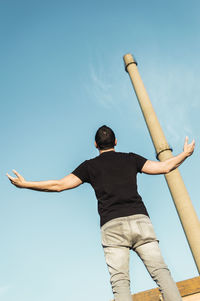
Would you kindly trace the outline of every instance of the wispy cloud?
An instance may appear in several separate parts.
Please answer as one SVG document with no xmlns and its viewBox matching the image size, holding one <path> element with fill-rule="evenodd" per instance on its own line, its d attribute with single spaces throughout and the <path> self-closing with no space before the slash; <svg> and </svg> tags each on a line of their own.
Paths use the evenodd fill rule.
<svg viewBox="0 0 200 301">
<path fill-rule="evenodd" d="M 110 80 L 109 82 L 108 76 L 105 71 L 98 69 L 97 71 L 92 64 L 90 67 L 90 79 L 92 83 L 90 86 L 89 92 L 91 93 L 94 98 L 102 105 L 106 108 L 109 108 L 113 106 L 112 86 L 112 84 Z"/>
<path fill-rule="evenodd" d="M 0 286 L 0 296 L 2 296 L 6 293 L 7 293 L 10 287 L 9 285 L 4 285 L 6 286 Z"/>
<path fill-rule="evenodd" d="M 122 76 L 124 71 L 120 63 L 123 59 L 118 56 L 111 59 L 113 60 L 107 64 L 106 64 L 104 59 L 99 57 L 95 61 L 95 63 L 91 63 L 89 69 L 89 77 L 87 82 L 85 82 L 85 87 L 87 91 L 91 98 L 95 100 L 99 105 L 107 109 L 117 110 L 120 113 L 121 109 L 122 102 L 124 105 L 124 100 L 126 96 L 127 81 L 123 81 L 123 78 L 126 79 L 126 78 Z"/>
<path fill-rule="evenodd" d="M 173 70 L 169 69 L 164 71 L 158 69 L 151 72 L 147 72 L 146 76 L 148 84 L 148 89 L 150 92 L 153 105 L 165 133 L 169 139 L 169 143 L 178 144 L 183 141 L 185 134 L 192 138 L 194 135 L 194 127 L 193 129 L 194 122 L 192 114 L 196 109 L 200 110 L 200 100 L 199 102 L 200 88 L 199 84 L 200 76 L 196 70 L 185 70 L 186 66 L 174 66 Z"/>
</svg>

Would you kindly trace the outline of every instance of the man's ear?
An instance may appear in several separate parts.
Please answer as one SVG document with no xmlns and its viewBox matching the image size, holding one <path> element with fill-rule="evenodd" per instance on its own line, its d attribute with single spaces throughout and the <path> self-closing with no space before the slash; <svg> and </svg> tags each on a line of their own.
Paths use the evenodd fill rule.
<svg viewBox="0 0 200 301">
<path fill-rule="evenodd" d="M 96 142 L 95 140 L 94 144 L 97 149 L 98 149 L 98 147 Z"/>
<path fill-rule="evenodd" d="M 117 139 L 115 139 L 115 147 L 117 144 Z"/>
</svg>

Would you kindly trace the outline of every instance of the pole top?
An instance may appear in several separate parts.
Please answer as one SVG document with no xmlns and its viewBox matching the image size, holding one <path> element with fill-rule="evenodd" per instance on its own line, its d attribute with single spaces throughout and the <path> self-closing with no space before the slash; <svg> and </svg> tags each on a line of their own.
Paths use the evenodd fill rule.
<svg viewBox="0 0 200 301">
<path fill-rule="evenodd" d="M 127 54 L 123 56 L 125 68 L 125 71 L 128 72 L 127 69 L 130 64 L 134 64 L 137 65 L 137 63 L 133 56 L 131 55 L 133 54 Z"/>
</svg>

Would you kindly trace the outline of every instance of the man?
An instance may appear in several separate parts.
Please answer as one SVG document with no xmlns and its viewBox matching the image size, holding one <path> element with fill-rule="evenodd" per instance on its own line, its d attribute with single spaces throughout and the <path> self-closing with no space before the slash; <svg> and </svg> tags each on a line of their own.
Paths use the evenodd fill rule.
<svg viewBox="0 0 200 301">
<path fill-rule="evenodd" d="M 111 279 L 112 290 L 116 301 L 131 301 L 129 271 L 129 250 L 132 249 L 138 254 L 143 261 L 152 278 L 157 284 L 165 301 L 180 301 L 181 297 L 160 252 L 159 245 L 146 209 L 140 196 L 137 191 L 137 185 L 136 176 L 138 172 L 149 174 L 166 174 L 179 166 L 188 157 L 193 153 L 195 145 L 194 139 L 190 145 L 186 136 L 183 152 L 178 155 L 163 162 L 150 161 L 143 157 L 133 153 L 125 153 L 115 152 L 115 147 L 117 143 L 114 132 L 108 126 L 103 126 L 98 129 L 95 138 L 95 146 L 99 151 L 99 155 L 95 158 L 85 161 L 70 174 L 59 180 L 53 180 L 37 182 L 31 182 L 27 181 L 18 173 L 14 169 L 13 171 L 17 177 L 13 177 L 7 174 L 12 184 L 20 188 L 26 188 L 40 191 L 59 192 L 76 187 L 85 182 L 90 183 L 94 189 L 98 200 L 98 211 L 100 215 L 101 230 L 102 236 L 102 244 Z"/>
</svg>

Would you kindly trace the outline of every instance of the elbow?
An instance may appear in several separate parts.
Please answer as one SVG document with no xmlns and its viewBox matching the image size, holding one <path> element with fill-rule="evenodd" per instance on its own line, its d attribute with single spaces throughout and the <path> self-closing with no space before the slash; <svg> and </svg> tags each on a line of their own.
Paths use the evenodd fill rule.
<svg viewBox="0 0 200 301">
<path fill-rule="evenodd" d="M 56 188 L 56 192 L 61 192 L 65 190 L 61 185 L 58 185 Z"/>
<path fill-rule="evenodd" d="M 54 191 L 57 192 L 62 192 L 64 189 L 62 185 L 63 184 L 59 182 L 61 181 L 57 181 L 56 186 L 55 184 Z"/>
<path fill-rule="evenodd" d="M 58 186 L 55 190 L 55 192 L 62 192 L 63 190 L 59 187 Z"/>
<path fill-rule="evenodd" d="M 178 167 L 171 167 L 167 166 L 165 169 L 165 172 L 163 173 L 167 174 L 171 172 L 172 171 Z"/>
<path fill-rule="evenodd" d="M 172 170 L 168 167 L 166 167 L 164 171 L 164 174 L 167 174 Z"/>
<path fill-rule="evenodd" d="M 165 164 L 163 170 L 163 174 L 167 174 L 172 170 L 168 164 Z"/>
</svg>

